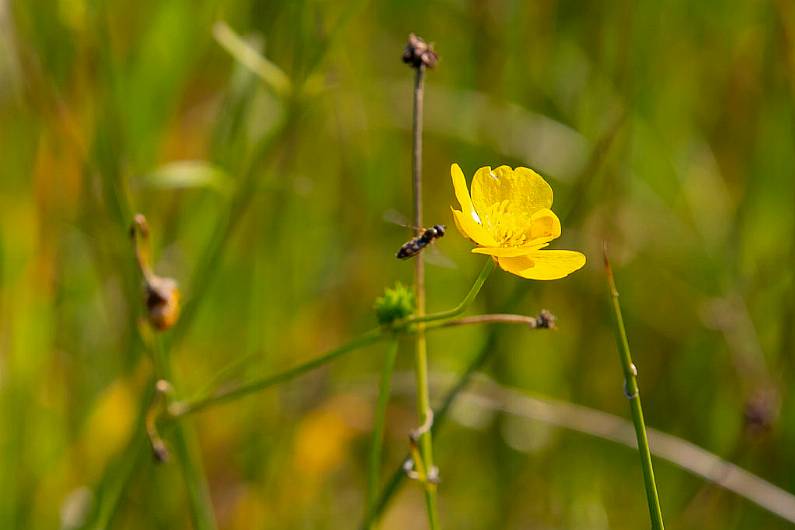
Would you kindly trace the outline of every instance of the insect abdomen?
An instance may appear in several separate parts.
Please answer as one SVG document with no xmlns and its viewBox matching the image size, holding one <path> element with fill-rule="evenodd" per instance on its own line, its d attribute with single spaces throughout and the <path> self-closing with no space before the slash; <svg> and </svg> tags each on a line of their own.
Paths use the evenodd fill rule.
<svg viewBox="0 0 795 530">
<path fill-rule="evenodd" d="M 399 259 L 406 259 L 414 256 L 420 252 L 428 243 L 421 237 L 417 237 L 404 244 L 399 250 L 396 256 Z"/>
<path fill-rule="evenodd" d="M 428 245 L 435 239 L 444 236 L 444 225 L 434 225 L 434 227 L 424 230 L 421 235 L 415 237 L 403 245 L 396 254 L 397 259 L 405 259 L 410 258 L 418 254 L 422 249 Z"/>
</svg>

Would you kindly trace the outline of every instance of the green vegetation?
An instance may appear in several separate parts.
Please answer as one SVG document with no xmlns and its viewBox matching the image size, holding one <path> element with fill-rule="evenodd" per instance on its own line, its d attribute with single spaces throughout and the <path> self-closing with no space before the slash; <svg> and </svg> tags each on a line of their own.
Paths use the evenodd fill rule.
<svg viewBox="0 0 795 530">
<path fill-rule="evenodd" d="M 795 6 L 787 2 L 537 2 L 189 1 L 0 0 L 0 528 L 336 529 L 357 527 L 377 513 L 382 529 L 424 528 L 428 521 L 423 486 L 408 478 L 409 434 L 418 429 L 414 347 L 426 341 L 434 458 L 442 482 L 432 485 L 441 528 L 647 528 L 648 458 L 638 459 L 624 384 L 601 253 L 607 241 L 638 378 L 660 508 L 667 529 L 779 529 L 795 525 L 795 400 L 788 392 L 795 382 L 795 208 Z M 549 248 L 581 250 L 589 259 L 583 269 L 557 282 L 528 281 L 498 269 L 455 230 L 450 207 L 458 207 L 449 175 L 454 161 L 468 178 L 484 164 L 533 167 L 552 185 L 563 234 Z M 389 209 L 412 215 L 412 72 L 400 59 L 410 31 L 433 42 L 441 60 L 425 74 L 422 221 L 447 225 L 447 235 L 434 243 L 458 268 L 425 267 L 424 317 L 405 286 L 415 282 L 414 262 L 393 257 L 414 232 L 383 221 Z M 152 275 L 179 298 L 160 301 L 159 311 L 182 305 L 178 320 L 161 319 L 156 333 L 129 229 L 138 211 L 148 220 Z M 156 463 L 149 441 L 162 436 L 168 461 Z"/>
</svg>

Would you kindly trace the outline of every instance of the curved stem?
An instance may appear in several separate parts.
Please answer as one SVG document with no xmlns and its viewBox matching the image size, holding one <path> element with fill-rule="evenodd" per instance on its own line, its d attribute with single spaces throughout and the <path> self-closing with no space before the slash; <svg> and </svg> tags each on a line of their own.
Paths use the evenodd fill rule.
<svg viewBox="0 0 795 530">
<path fill-rule="evenodd" d="M 494 259 L 489 258 L 469 291 L 462 301 L 452 309 L 430 314 L 411 317 L 397 323 L 399 325 L 407 325 L 420 323 L 424 323 L 453 318 L 463 313 L 469 307 L 480 291 L 486 280 L 495 267 Z"/>
<path fill-rule="evenodd" d="M 246 383 L 226 390 L 219 390 L 209 395 L 185 402 L 175 403 L 169 408 L 169 417 L 177 418 L 200 411 L 210 406 L 226 402 L 278 384 L 296 377 L 323 365 L 344 354 L 380 341 L 386 336 L 380 328 L 376 328 L 341 346 L 307 362 L 282 372 Z"/>
<path fill-rule="evenodd" d="M 382 370 L 377 402 L 374 416 L 368 467 L 368 480 L 367 495 L 365 507 L 365 516 L 368 517 L 373 508 L 378 494 L 382 457 L 383 438 L 385 426 L 386 411 L 389 399 L 391 381 L 399 346 L 398 340 L 394 339 L 388 346 L 385 356 Z"/>
</svg>

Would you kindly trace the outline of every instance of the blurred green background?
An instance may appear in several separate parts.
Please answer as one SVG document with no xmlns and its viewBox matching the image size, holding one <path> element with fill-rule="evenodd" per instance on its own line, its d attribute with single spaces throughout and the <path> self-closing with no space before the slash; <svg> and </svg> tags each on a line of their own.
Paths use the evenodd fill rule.
<svg viewBox="0 0 795 530">
<path fill-rule="evenodd" d="M 795 178 L 795 6 L 791 2 L 715 1 L 417 1 L 344 2 L 1 0 L 0 13 L 0 528 L 77 528 L 105 521 L 112 528 L 191 528 L 189 498 L 177 464 L 156 465 L 145 451 L 136 422 L 151 385 L 151 338 L 141 324 L 141 288 L 127 231 L 133 212 L 144 212 L 152 230 L 156 271 L 179 280 L 185 305 L 182 322 L 158 341 L 171 349 L 178 395 L 195 395 L 228 363 L 243 359 L 229 377 L 240 380 L 265 375 L 306 360 L 374 326 L 373 300 L 397 280 L 411 283 L 412 265 L 392 257 L 409 232 L 382 220 L 390 208 L 410 214 L 411 71 L 399 60 L 407 35 L 413 31 L 435 43 L 442 62 L 427 75 L 425 152 L 426 222 L 452 225 L 449 163 L 459 161 L 468 177 L 481 165 L 529 165 L 546 176 L 556 192 L 554 208 L 563 221 L 563 236 L 552 248 L 581 249 L 589 258 L 585 269 L 559 282 L 532 282 L 495 271 L 472 312 L 556 313 L 559 331 L 471 327 L 434 332 L 429 339 L 432 372 L 449 382 L 486 344 L 492 352 L 485 370 L 500 385 L 628 417 L 601 265 L 602 241 L 609 243 L 649 425 L 702 446 L 789 491 L 795 491 L 795 374 L 792 359 L 795 319 Z M 363 509 L 368 437 L 384 345 L 352 354 L 299 380 L 196 415 L 186 422 L 205 470 L 218 526 L 225 529 L 356 528 Z M 612 442 L 471 405 L 459 408 L 436 439 L 442 520 L 446 529 L 641 529 L 649 525 L 637 452 Z M 663 460 L 654 459 L 668 529 L 784 529 L 792 524 Z M 484 262 L 453 229 L 437 245 L 458 268 L 428 268 L 429 310 L 450 308 L 462 298 Z M 400 463 L 414 419 L 411 343 L 404 343 L 387 420 L 385 473 Z M 283 70 L 303 96 L 289 99 L 238 62 L 212 35 L 221 20 Z M 384 529 L 424 528 L 422 489 L 407 483 L 386 512 Z M 445 382 L 431 393 L 439 401 Z"/>
</svg>

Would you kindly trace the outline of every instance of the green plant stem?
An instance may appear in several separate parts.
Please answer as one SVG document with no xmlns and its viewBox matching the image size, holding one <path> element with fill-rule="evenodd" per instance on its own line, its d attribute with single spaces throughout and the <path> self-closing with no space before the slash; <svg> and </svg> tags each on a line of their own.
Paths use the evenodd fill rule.
<svg viewBox="0 0 795 530">
<path fill-rule="evenodd" d="M 177 418 L 200 411 L 210 406 L 219 404 L 239 398 L 289 380 L 315 369 L 347 353 L 375 343 L 384 339 L 386 336 L 380 327 L 367 332 L 343 345 L 309 361 L 282 372 L 246 383 L 229 389 L 221 389 L 212 394 L 189 401 L 174 404 L 169 408 L 171 418 Z"/>
<path fill-rule="evenodd" d="M 497 323 L 526 325 L 532 329 L 539 327 L 539 317 L 535 317 L 515 314 L 483 314 L 429 323 L 425 328 L 426 331 L 441 328 L 447 328 L 461 326 L 483 324 L 492 324 Z"/>
<path fill-rule="evenodd" d="M 202 465 L 195 433 L 185 424 L 180 422 L 174 426 L 173 441 L 173 447 L 186 485 L 193 523 L 196 530 L 216 530 L 216 524 L 209 489 Z M 170 359 L 162 345 L 162 341 L 156 339 L 155 353 L 157 376 L 170 382 L 174 385 Z"/>
<path fill-rule="evenodd" d="M 624 392 L 629 401 L 632 419 L 635 429 L 649 510 L 652 530 L 663 530 L 664 526 L 657 489 L 655 481 L 647 435 L 643 415 L 637 380 L 637 369 L 633 363 L 620 307 L 619 296 L 605 249 L 604 259 L 615 326 L 616 341 L 625 381 Z"/>
<path fill-rule="evenodd" d="M 390 394 L 391 381 L 399 346 L 398 340 L 394 339 L 388 346 L 384 358 L 377 401 L 374 413 L 373 426 L 368 465 L 368 473 L 367 494 L 365 508 L 365 516 L 369 518 L 369 514 L 373 509 L 378 493 L 381 470 L 383 441 L 386 418 L 386 412 Z"/>
<path fill-rule="evenodd" d="M 490 357 L 496 346 L 497 335 L 492 330 L 486 342 L 478 353 L 472 360 L 453 387 L 445 395 L 441 404 L 434 413 L 434 422 L 430 432 L 436 434 L 446 419 L 450 409 L 461 392 L 467 387 L 475 373 L 480 370 Z M 379 519 L 392 498 L 406 478 L 403 463 L 411 457 L 408 453 L 393 472 L 370 513 L 361 526 L 362 530 L 368 530 L 373 523 Z"/>
<path fill-rule="evenodd" d="M 429 396 L 427 344 L 424 329 L 425 301 L 424 259 L 415 259 L 415 293 L 417 306 L 416 313 L 416 339 L 415 350 L 417 401 L 418 416 L 421 426 L 425 431 L 421 433 L 418 442 L 422 463 L 415 462 L 416 467 L 426 470 L 424 479 L 426 506 L 430 529 L 435 530 L 440 528 L 436 496 L 436 485 L 426 476 L 434 469 L 433 456 L 432 435 L 428 427 L 432 421 L 432 413 Z M 423 223 L 422 216 L 422 144 L 425 66 L 421 64 L 414 69 L 416 73 L 413 93 L 412 160 L 413 206 L 415 233 L 419 235 Z"/>
<path fill-rule="evenodd" d="M 375 343 L 388 337 L 388 333 L 414 334 L 417 330 L 378 328 L 369 331 L 344 345 L 321 355 L 311 360 L 282 372 L 257 379 L 229 389 L 216 391 L 188 401 L 174 403 L 169 408 L 169 416 L 173 419 L 201 411 L 209 407 L 244 397 L 248 395 L 292 379 L 322 366 L 348 353 Z M 457 326 L 496 323 L 509 323 L 526 325 L 534 329 L 537 325 L 537 318 L 508 314 L 497 314 L 495 315 L 485 315 L 464 319 L 435 322 L 425 328 L 425 331 L 433 331 Z M 235 366 L 240 365 L 236 361 Z"/>
<path fill-rule="evenodd" d="M 209 407 L 244 397 L 256 392 L 290 380 L 322 366 L 346 354 L 375 343 L 388 337 L 391 332 L 388 328 L 378 328 L 369 331 L 346 344 L 299 365 L 282 372 L 256 379 L 238 386 L 224 390 L 218 390 L 187 401 L 174 403 L 169 408 L 169 416 L 173 419 L 201 411 Z M 482 315 L 470 318 L 440 322 L 435 322 L 425 328 L 425 331 L 433 331 L 457 326 L 481 324 L 506 323 L 525 325 L 533 328 L 537 327 L 537 318 L 508 314 L 498 314 L 494 315 Z M 417 331 L 397 329 L 393 333 L 406 334 L 413 334 Z"/>
<path fill-rule="evenodd" d="M 219 21 L 213 26 L 213 35 L 216 41 L 240 63 L 256 74 L 275 95 L 281 98 L 287 98 L 292 90 L 292 82 L 284 71 L 253 48 L 225 22 Z"/>
<path fill-rule="evenodd" d="M 124 497 L 132 475 L 135 471 L 145 460 L 145 456 L 151 454 L 147 449 L 146 436 L 143 435 L 145 419 L 154 395 L 154 379 L 150 379 L 145 387 L 145 392 L 142 397 L 137 419 L 131 435 L 122 454 L 116 457 L 113 462 L 103 471 L 103 476 L 95 490 L 101 493 L 98 497 L 97 508 L 90 519 L 85 522 L 80 528 L 89 528 L 95 530 L 107 530 L 111 528 L 120 503 L 120 499 Z"/>
</svg>

